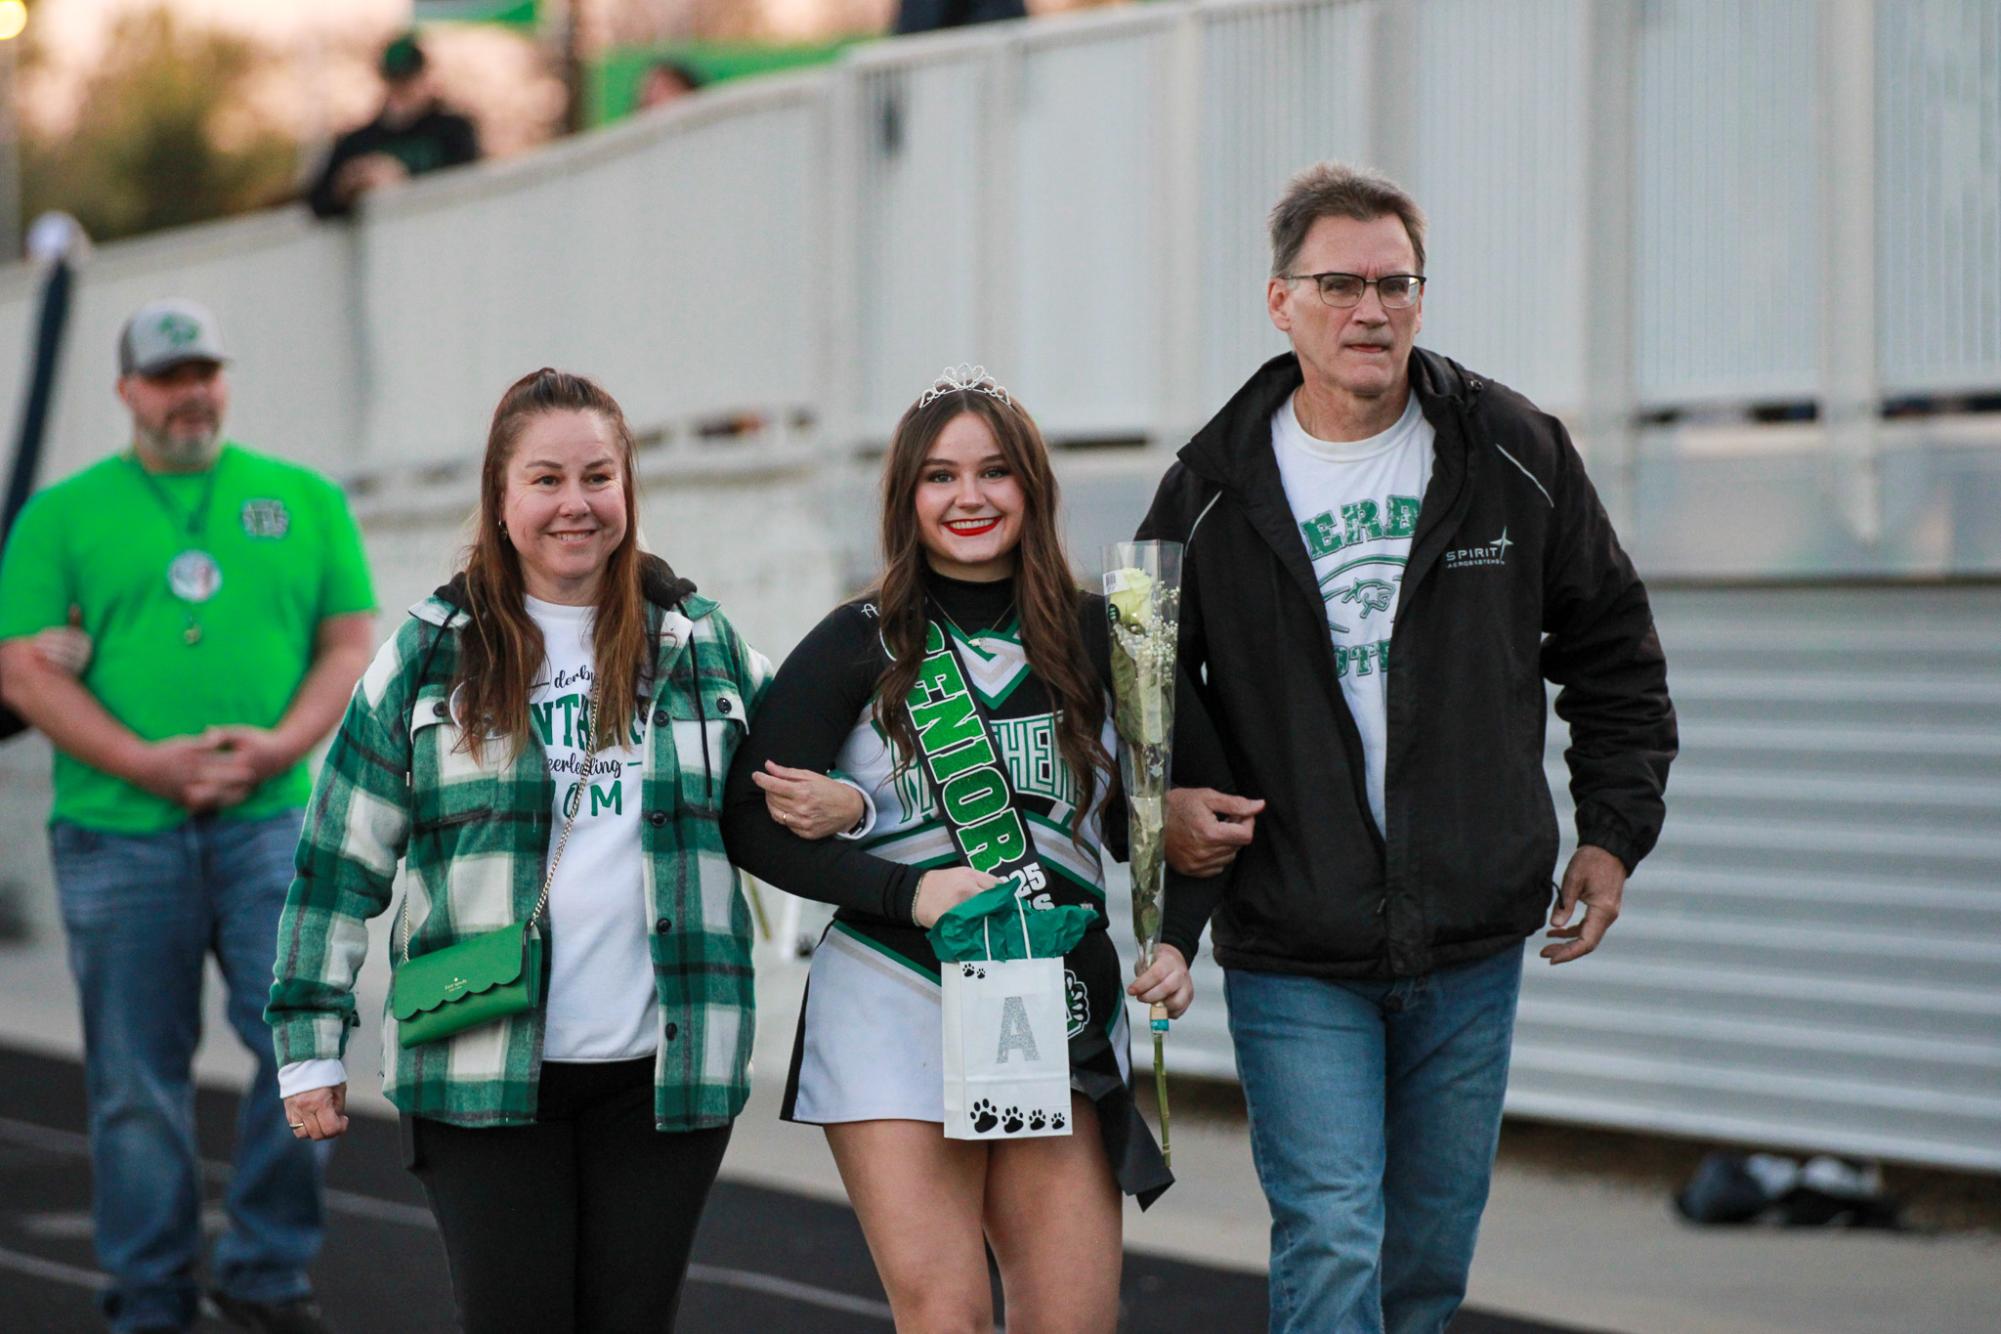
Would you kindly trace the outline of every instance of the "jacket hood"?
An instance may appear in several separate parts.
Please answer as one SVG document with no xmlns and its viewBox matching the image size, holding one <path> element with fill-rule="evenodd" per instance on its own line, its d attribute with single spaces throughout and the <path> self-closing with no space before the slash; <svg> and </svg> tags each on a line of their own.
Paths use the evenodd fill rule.
<svg viewBox="0 0 2001 1334">
<path fill-rule="evenodd" d="M 641 553 L 642 592 L 648 602 L 664 610 L 680 609 L 692 619 L 705 615 L 717 605 L 710 600 L 696 596 L 696 586 L 691 580 L 678 576 L 664 559 L 649 553 Z M 451 580 L 437 588 L 428 599 L 412 608 L 412 614 L 439 624 L 449 623 L 464 613 L 468 605 L 466 572 L 460 570 Z M 426 616 L 427 608 L 435 614 Z"/>
<path fill-rule="evenodd" d="M 1274 469 L 1269 452 L 1243 449 L 1245 439 L 1268 439 L 1267 425 L 1273 413 L 1304 381 L 1295 353 L 1287 351 L 1268 360 L 1179 452 L 1178 458 L 1192 471 L 1223 486 L 1246 491 Z M 1449 357 L 1414 347 L 1409 362 L 1410 383 L 1426 416 L 1438 427 L 1442 416 L 1472 408 L 1486 385 Z"/>
</svg>

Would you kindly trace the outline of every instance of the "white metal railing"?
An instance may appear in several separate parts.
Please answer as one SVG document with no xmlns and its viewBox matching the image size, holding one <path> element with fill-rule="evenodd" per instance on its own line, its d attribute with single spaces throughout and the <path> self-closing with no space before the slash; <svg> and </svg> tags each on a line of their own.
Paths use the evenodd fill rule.
<svg viewBox="0 0 2001 1334">
<path fill-rule="evenodd" d="M 1201 52 L 1200 143 L 1195 205 L 1199 242 L 1195 290 L 1202 329 L 1196 376 L 1201 404 L 1218 405 L 1241 384 L 1247 369 L 1285 347 L 1257 296 L 1272 264 L 1262 215 L 1292 172 L 1314 159 L 1382 160 L 1370 147 L 1372 97 L 1382 92 L 1372 74 L 1375 24 L 1373 6 L 1293 4 L 1230 7 L 1205 15 Z"/>
<path fill-rule="evenodd" d="M 1750 399 L 1816 398 L 1819 361 L 1822 216 L 1817 186 L 1824 165 L 1816 98 L 1818 0 L 1776 0 L 1748 7 L 1729 0 L 1684 0 L 1644 7 L 1640 25 L 1636 98 L 1638 229 L 1634 249 L 1639 312 L 1637 359 L 1639 396 L 1649 407 Z"/>
<path fill-rule="evenodd" d="M 635 422 L 658 429 L 751 412 L 789 420 L 823 399 L 819 312 L 826 257 L 823 240 L 826 103 L 823 81 L 807 77 L 735 90 L 728 104 L 661 125 L 635 127 L 497 172 L 466 174 L 443 190 L 402 192 L 372 210 L 360 230 L 359 287 L 370 380 L 369 446 L 381 457 L 421 460 L 477 442 L 501 386 L 541 363 L 586 369 L 612 385 Z"/>
<path fill-rule="evenodd" d="M 129 422 L 112 392 L 117 334 L 125 317 L 142 303 L 168 293 L 197 297 L 219 312 L 230 349 L 244 370 L 234 378 L 233 428 L 339 473 L 359 452 L 365 374 L 354 339 L 354 270 L 345 233 L 313 225 L 301 210 L 233 220 L 106 247 L 88 265 L 75 287 L 63 374 L 57 385 L 42 476 L 54 478 L 95 460 L 129 436 Z M 0 270 L 0 396 L 15 403 L 34 333 L 35 288 L 26 269 Z"/>
<path fill-rule="evenodd" d="M 1889 394 L 1993 388 L 2001 362 L 2001 7 L 1990 0 L 1922 0 L 1918 3 L 1881 5 L 1877 10 L 1876 41 L 1879 102 L 1876 205 L 1879 222 L 1879 361 L 1884 388 Z"/>
<path fill-rule="evenodd" d="M 844 445 L 880 438 L 936 362 L 964 357 L 1002 367 L 1054 439 L 1173 439 L 1200 422 L 1259 357 L 1282 346 L 1262 311 L 1263 215 L 1288 172 L 1323 155 L 1376 163 L 1409 181 L 1433 217 L 1426 337 L 1556 409 L 1621 422 L 1643 409 L 1853 394 L 1853 367 L 1875 365 L 1883 394 L 1961 391 L 2001 383 L 2001 0 L 1773 1 L 1669 0 L 1616 10 L 1578 0 L 1223 0 L 1148 5 L 873 45 L 824 70 L 724 88 L 677 108 L 520 159 L 427 179 L 371 202 L 353 224 L 313 225 L 288 212 L 106 247 L 79 286 L 73 365 L 55 408 L 55 470 L 92 458 L 121 426 L 96 366 L 125 311 L 168 290 L 214 304 L 239 354 L 237 429 L 342 474 L 460 456 L 475 442 L 500 385 L 543 361 L 595 370 L 625 398 L 642 429 L 675 437 L 714 421 L 763 422 L 783 437 Z M 1859 33 L 1874 43 L 1874 142 L 1829 141 L 1830 99 L 1853 91 L 1821 48 Z M 1830 197 L 1822 180 L 1875 182 L 1877 224 L 1845 215 L 1841 252 L 1824 252 Z M 19 271 L 0 275 L 0 366 L 21 364 L 31 292 Z M 1604 208 L 1607 164 L 1631 163 L 1629 207 Z M 1882 319 L 1842 319 L 1845 297 L 1881 291 Z"/>
</svg>

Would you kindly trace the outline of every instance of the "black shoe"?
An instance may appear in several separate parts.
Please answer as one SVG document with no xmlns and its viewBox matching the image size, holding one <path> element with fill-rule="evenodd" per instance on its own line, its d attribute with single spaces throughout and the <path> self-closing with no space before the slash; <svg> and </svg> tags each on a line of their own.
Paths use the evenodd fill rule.
<svg viewBox="0 0 2001 1334">
<path fill-rule="evenodd" d="M 256 1302 L 236 1298 L 218 1290 L 210 1290 L 208 1297 L 224 1320 L 235 1327 L 263 1334 L 334 1334 L 333 1328 L 326 1320 L 316 1303 L 308 1297 L 277 1303 Z"/>
</svg>

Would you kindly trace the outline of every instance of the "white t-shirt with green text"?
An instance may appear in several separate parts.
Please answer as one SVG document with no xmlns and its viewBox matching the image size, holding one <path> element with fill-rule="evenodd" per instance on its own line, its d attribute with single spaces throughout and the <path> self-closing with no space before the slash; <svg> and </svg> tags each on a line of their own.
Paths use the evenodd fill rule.
<svg viewBox="0 0 2001 1334">
<path fill-rule="evenodd" d="M 557 1061 L 610 1061 L 649 1056 L 657 1049 L 659 1025 L 643 879 L 641 824 L 644 714 L 634 714 L 633 733 L 619 745 L 600 744 L 551 888 L 546 918 L 550 971 L 544 1058 Z M 525 607 L 543 634 L 546 660 L 530 691 L 530 725 L 543 746 L 555 789 L 552 840 L 560 836 L 572 787 L 585 779 L 582 722 L 594 678 L 593 607 L 557 605 L 528 596 Z"/>
<path fill-rule="evenodd" d="M 1362 740 L 1369 807 L 1379 830 L 1385 825 L 1386 687 L 1391 633 L 1398 606 L 1402 578 L 1433 464 L 1435 433 L 1411 395 L 1403 415 L 1386 431 L 1363 440 L 1330 443 L 1311 436 L 1300 426 L 1291 397 L 1274 412 L 1271 423 L 1273 446 L 1286 497 L 1317 577 L 1333 642 L 1337 678 Z"/>
</svg>

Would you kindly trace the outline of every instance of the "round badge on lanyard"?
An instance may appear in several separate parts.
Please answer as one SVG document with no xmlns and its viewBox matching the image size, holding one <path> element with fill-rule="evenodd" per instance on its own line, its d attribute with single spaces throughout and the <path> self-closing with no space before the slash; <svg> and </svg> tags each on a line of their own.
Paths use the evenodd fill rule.
<svg viewBox="0 0 2001 1334">
<path fill-rule="evenodd" d="M 167 572 L 170 588 L 176 597 L 189 604 L 188 624 L 184 632 L 184 642 L 191 646 L 200 642 L 202 630 L 192 608 L 213 598 L 222 585 L 221 571 L 213 557 L 199 549 L 189 549 L 176 556 L 170 564 Z"/>
</svg>

